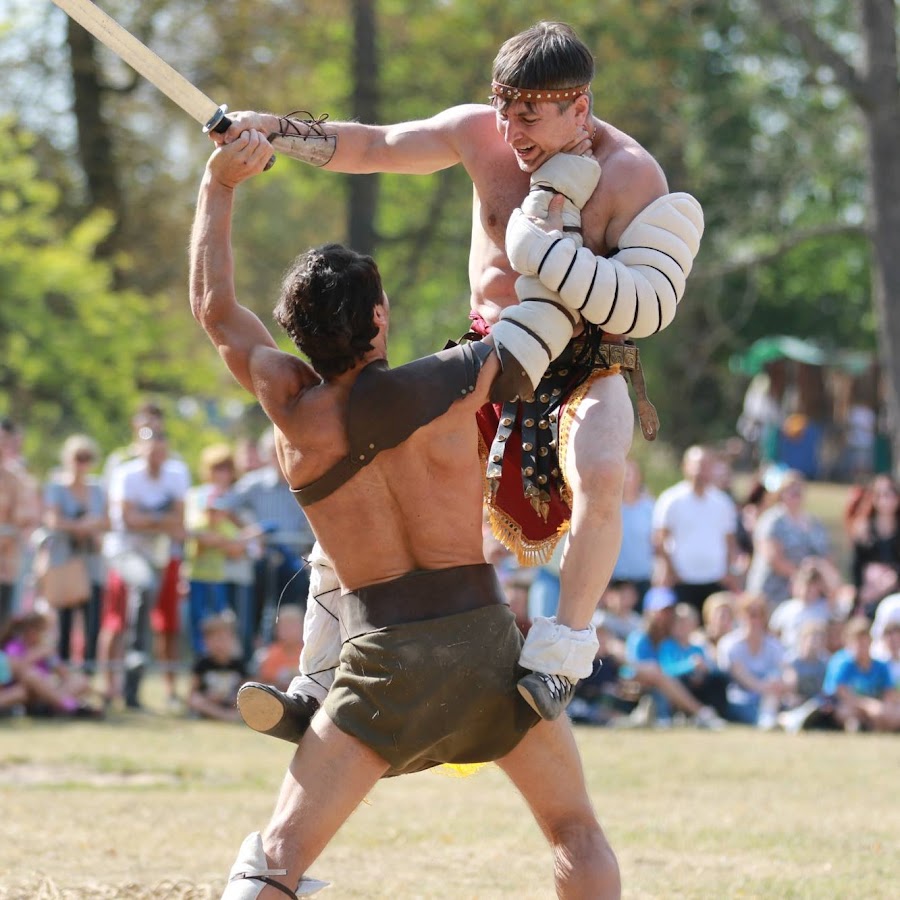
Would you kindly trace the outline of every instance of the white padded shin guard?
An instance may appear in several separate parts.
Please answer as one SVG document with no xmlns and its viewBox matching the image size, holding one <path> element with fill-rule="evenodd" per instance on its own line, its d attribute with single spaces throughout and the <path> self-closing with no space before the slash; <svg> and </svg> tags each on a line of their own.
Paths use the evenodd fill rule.
<svg viewBox="0 0 900 900">
<path fill-rule="evenodd" d="M 591 628 L 577 631 L 556 622 L 555 618 L 536 617 L 526 637 L 519 661 L 520 665 L 533 671 L 564 676 L 575 682 L 590 675 L 599 645 L 595 630 Z"/>
<path fill-rule="evenodd" d="M 301 693 L 323 702 L 334 679 L 334 670 L 339 663 L 341 644 L 340 632 L 337 615 L 340 596 L 340 585 L 329 560 L 317 541 L 310 554 L 310 586 L 304 622 L 304 642 L 299 661 L 299 674 L 292 682 L 288 693 Z"/>
<path fill-rule="evenodd" d="M 229 874 L 229 880 L 220 900 L 255 900 L 266 886 L 266 882 L 242 876 L 255 874 L 273 877 L 284 875 L 286 870 L 274 870 L 270 868 L 264 851 L 260 832 L 252 832 L 242 842 L 237 858 Z M 329 886 L 328 882 L 321 881 L 304 876 L 295 890 L 296 896 L 310 896 Z"/>
<path fill-rule="evenodd" d="M 574 327 L 581 318 L 578 314 L 566 308 L 557 295 L 544 287 L 537 278 L 522 276 L 516 281 L 516 290 L 520 303 L 503 309 L 500 319 L 492 328 L 491 333 L 497 345 L 506 348 L 520 364 L 527 376 L 532 390 L 536 388 L 551 361 L 563 351 L 571 339 Z"/>
</svg>

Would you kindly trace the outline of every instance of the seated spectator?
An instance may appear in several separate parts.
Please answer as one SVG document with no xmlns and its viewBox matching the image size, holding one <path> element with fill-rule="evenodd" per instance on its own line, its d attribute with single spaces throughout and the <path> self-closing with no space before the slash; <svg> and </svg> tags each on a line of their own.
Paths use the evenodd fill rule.
<svg viewBox="0 0 900 900">
<path fill-rule="evenodd" d="M 285 692 L 299 670 L 299 659 L 303 644 L 304 613 L 296 604 L 281 608 L 276 618 L 274 640 L 268 645 L 259 649 L 254 657 L 253 664 L 256 680 L 266 684 L 272 685 Z"/>
<path fill-rule="evenodd" d="M 655 586 L 648 591 L 644 599 L 644 626 L 630 635 L 626 643 L 627 664 L 622 670 L 622 676 L 636 681 L 645 693 L 626 725 L 649 724 L 656 719 L 656 709 L 663 709 L 664 715 L 682 713 L 692 717 L 697 727 L 719 729 L 724 725 L 723 719 L 714 709 L 697 698 L 682 681 L 665 673 L 660 665 L 659 654 L 660 644 L 671 635 L 676 599 L 674 590 L 664 586 Z"/>
<path fill-rule="evenodd" d="M 699 625 L 699 617 L 694 607 L 685 603 L 678 603 L 675 607 L 670 636 L 663 639 L 658 648 L 659 663 L 664 673 L 680 681 L 695 698 L 724 716 L 728 709 L 726 693 L 728 678 L 716 668 L 715 661 L 706 656 L 703 646 L 691 639 Z M 658 714 L 658 720 L 665 717 Z"/>
<path fill-rule="evenodd" d="M 857 615 L 848 622 L 844 632 L 846 646 L 832 657 L 828 665 L 822 692 L 834 702 L 833 715 L 846 732 L 863 731 L 893 732 L 900 731 L 900 698 L 888 664 L 871 656 L 870 621 Z"/>
<path fill-rule="evenodd" d="M 38 612 L 30 612 L 13 616 L 0 635 L 0 652 L 6 661 L 11 677 L 2 685 L 8 693 L 10 687 L 19 687 L 12 693 L 21 697 L 24 689 L 24 697 L 21 701 L 29 715 L 55 715 L 98 718 L 102 716 L 102 711 L 86 702 L 92 692 L 88 677 L 72 670 L 59 659 L 55 645 L 55 636 L 50 617 Z"/>
<path fill-rule="evenodd" d="M 24 709 L 24 705 L 27 699 L 27 690 L 24 684 L 16 682 L 12 667 L 9 658 L 4 652 L 0 651 L 0 715 L 4 715 L 18 709 Z"/>
<path fill-rule="evenodd" d="M 695 635 L 694 640 L 702 645 L 708 658 L 716 661 L 718 644 L 722 638 L 736 628 L 736 616 L 737 594 L 730 591 L 719 591 L 709 596 L 704 602 L 702 609 L 702 629 Z"/>
<path fill-rule="evenodd" d="M 517 626 L 525 637 L 531 626 L 531 620 L 529 616 L 529 590 L 536 574 L 532 569 L 517 567 L 499 574 L 499 580 L 509 607 L 515 615 Z"/>
<path fill-rule="evenodd" d="M 783 676 L 788 692 L 783 698 L 783 704 L 788 710 L 796 708 L 821 693 L 829 658 L 826 646 L 827 623 L 808 618 L 800 627 L 795 648 L 786 652 Z"/>
<path fill-rule="evenodd" d="M 738 615 L 739 627 L 720 641 L 717 660 L 719 668 L 730 676 L 728 695 L 730 716 L 733 720 L 767 729 L 775 726 L 782 701 L 789 691 L 783 680 L 784 649 L 780 641 L 768 632 L 768 606 L 765 598 L 760 595 L 745 593 L 738 600 Z"/>
<path fill-rule="evenodd" d="M 864 486 L 855 502 L 848 512 L 845 528 L 852 545 L 851 571 L 853 584 L 859 591 L 862 587 L 866 566 L 871 563 L 879 563 L 891 567 L 894 571 L 900 570 L 900 491 L 889 475 L 878 475 L 868 484 Z"/>
<path fill-rule="evenodd" d="M 894 685 L 900 687 L 900 619 L 888 623 L 876 647 L 873 648 L 873 658 L 883 661 L 888 665 Z"/>
<path fill-rule="evenodd" d="M 789 597 L 791 580 L 805 558 L 814 557 L 830 562 L 830 543 L 827 530 L 823 522 L 805 508 L 805 479 L 801 472 L 790 470 L 783 474 L 776 492 L 777 502 L 759 516 L 754 532 L 754 550 L 746 580 L 746 589 L 753 594 L 763 594 L 771 609 Z"/>
<path fill-rule="evenodd" d="M 602 596 L 598 605 L 598 614 L 603 626 L 610 634 L 613 639 L 620 641 L 623 645 L 631 633 L 641 628 L 642 624 L 642 619 L 636 608 L 639 598 L 634 584 L 627 581 L 618 582 L 614 581 L 609 586 Z"/>
<path fill-rule="evenodd" d="M 826 624 L 831 615 L 831 606 L 827 594 L 827 586 L 824 574 L 814 559 L 807 559 L 802 562 L 792 581 L 792 597 L 779 604 L 772 613 L 769 622 L 770 631 L 779 638 L 785 650 L 796 652 L 801 629 L 806 622 L 813 621 Z"/>
<path fill-rule="evenodd" d="M 205 619 L 202 625 L 205 653 L 196 660 L 192 669 L 192 679 L 188 702 L 189 708 L 197 717 L 222 721 L 241 721 L 236 705 L 237 692 L 248 677 L 240 651 L 235 617 L 230 609 Z"/>
<path fill-rule="evenodd" d="M 885 598 L 878 607 L 871 631 L 873 642 L 872 656 L 887 662 L 891 670 L 895 685 L 900 689 L 900 594 L 894 594 Z"/>
<path fill-rule="evenodd" d="M 876 561 L 872 561 L 865 564 L 862 571 L 862 582 L 858 590 L 852 595 L 849 605 L 851 615 L 859 615 L 870 619 L 874 618 L 880 605 L 884 599 L 900 590 L 900 577 L 897 569 L 887 563 Z"/>
<path fill-rule="evenodd" d="M 577 683 L 573 699 L 566 711 L 573 722 L 598 725 L 606 725 L 622 713 L 633 708 L 636 698 L 630 700 L 624 695 L 622 682 L 619 678 L 619 670 L 624 658 L 614 654 L 613 644 L 621 644 L 612 640 L 612 635 L 596 615 L 594 621 L 599 644 L 591 674 Z"/>
</svg>

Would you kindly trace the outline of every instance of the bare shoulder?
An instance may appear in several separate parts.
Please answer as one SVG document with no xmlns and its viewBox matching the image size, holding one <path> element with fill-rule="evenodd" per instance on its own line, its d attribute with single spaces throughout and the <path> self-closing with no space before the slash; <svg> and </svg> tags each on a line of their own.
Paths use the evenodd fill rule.
<svg viewBox="0 0 900 900">
<path fill-rule="evenodd" d="M 254 392 L 263 408 L 269 416 L 276 424 L 292 411 L 307 390 L 321 383 L 321 378 L 311 365 L 293 354 L 269 347 L 258 347 L 252 355 L 250 369 Z"/>
<path fill-rule="evenodd" d="M 668 184 L 663 170 L 651 153 L 632 137 L 608 124 L 602 123 L 603 134 L 597 156 L 602 168 L 601 185 L 607 207 L 610 212 L 607 238 L 610 245 L 614 246 L 622 232 L 638 213 L 653 201 L 668 193 Z"/>
<path fill-rule="evenodd" d="M 431 122 L 437 127 L 452 134 L 456 140 L 461 156 L 465 156 L 465 150 L 475 144 L 479 145 L 487 141 L 495 140 L 497 136 L 495 112 L 492 108 L 484 104 L 463 104 L 446 109 L 432 117 Z"/>
</svg>

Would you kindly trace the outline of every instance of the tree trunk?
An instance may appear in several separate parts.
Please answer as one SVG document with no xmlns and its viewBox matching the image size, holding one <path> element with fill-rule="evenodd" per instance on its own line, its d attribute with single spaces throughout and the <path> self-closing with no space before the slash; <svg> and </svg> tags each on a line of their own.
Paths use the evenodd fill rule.
<svg viewBox="0 0 900 900">
<path fill-rule="evenodd" d="M 900 335 L 900 191 L 900 106 L 894 0 L 863 0 L 863 33 L 868 59 L 867 85 L 869 98 L 863 109 L 867 125 L 873 256 L 873 296 L 879 324 L 878 334 L 881 363 L 887 378 L 885 401 L 888 409 L 894 465 L 900 465 Z"/>
<path fill-rule="evenodd" d="M 885 402 L 888 413 L 894 468 L 900 467 L 900 350 L 900 237 L 900 101 L 896 35 L 898 14 L 895 0 L 861 0 L 861 36 L 866 49 L 866 63 L 859 72 L 830 44 L 823 39 L 792 0 L 757 0 L 761 8 L 799 41 L 805 57 L 811 66 L 828 66 L 864 116 L 868 142 L 868 169 L 870 240 L 872 255 L 872 293 L 878 324 L 879 357 L 885 377 Z"/>
<path fill-rule="evenodd" d="M 120 234 L 124 210 L 112 149 L 113 145 L 109 127 L 102 114 L 104 89 L 96 56 L 96 42 L 92 35 L 71 19 L 67 18 L 67 42 L 70 51 L 73 82 L 74 109 L 77 125 L 79 158 L 86 180 L 89 205 L 93 208 L 105 208 L 113 214 L 113 222 L 108 237 L 98 248 L 98 256 L 109 257 L 116 251 L 116 235 Z"/>
<path fill-rule="evenodd" d="M 379 66 L 377 50 L 376 0 L 355 0 L 352 4 L 354 26 L 352 111 L 354 119 L 364 123 L 373 124 L 378 122 L 378 86 Z M 361 253 L 373 254 L 377 240 L 375 221 L 379 190 L 379 174 L 349 176 L 348 220 L 348 242 L 353 249 Z"/>
</svg>

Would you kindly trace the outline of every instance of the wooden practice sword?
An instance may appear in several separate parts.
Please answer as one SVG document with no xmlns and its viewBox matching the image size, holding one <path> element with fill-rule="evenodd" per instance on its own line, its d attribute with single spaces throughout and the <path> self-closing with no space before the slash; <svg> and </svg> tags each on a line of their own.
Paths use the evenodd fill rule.
<svg viewBox="0 0 900 900">
<path fill-rule="evenodd" d="M 227 106 L 217 104 L 90 0 L 51 0 L 62 10 L 203 126 L 203 132 L 224 133 L 232 123 L 226 114 Z M 266 168 L 271 167 L 275 160 L 273 156 Z"/>
</svg>

